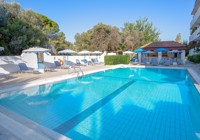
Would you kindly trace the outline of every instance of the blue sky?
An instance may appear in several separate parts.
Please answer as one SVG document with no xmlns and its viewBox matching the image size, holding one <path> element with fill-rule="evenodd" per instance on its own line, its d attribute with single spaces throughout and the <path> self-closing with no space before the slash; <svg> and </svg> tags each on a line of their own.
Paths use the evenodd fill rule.
<svg viewBox="0 0 200 140">
<path fill-rule="evenodd" d="M 195 0 L 56 0 L 15 0 L 25 9 L 31 9 L 35 11 L 45 15 L 58 23 L 61 31 L 63 31 L 66 35 L 66 40 L 74 42 L 74 34 L 84 32 L 91 28 L 95 25 L 100 22 L 122 28 L 125 22 L 133 22 L 140 18 L 147 17 L 152 24 L 159 29 L 161 33 L 160 38 L 162 40 L 175 40 L 177 34 L 181 33 L 183 40 L 189 40 L 190 30 L 190 22 L 192 18 L 191 13 Z"/>
</svg>

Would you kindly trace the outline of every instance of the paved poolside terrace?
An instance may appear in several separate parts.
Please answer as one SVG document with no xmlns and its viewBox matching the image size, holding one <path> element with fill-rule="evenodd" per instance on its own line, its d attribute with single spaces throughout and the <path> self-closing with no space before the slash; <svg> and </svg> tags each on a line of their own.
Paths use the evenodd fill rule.
<svg viewBox="0 0 200 140">
<path fill-rule="evenodd" d="M 1 106 L 0 107 L 0 139 L 10 139 L 14 140 L 25 139 L 23 140 L 30 139 L 28 140 L 42 139 L 46 140 L 51 139 L 65 140 L 70 139 L 54 131 L 37 124 L 36 123 L 16 114 L 8 110 Z M 72 69 L 68 74 L 68 70 L 64 69 L 57 69 L 54 71 L 50 72 L 46 72 L 42 74 L 35 73 L 18 73 L 12 74 L 8 77 L 0 78 L 0 97 L 5 95 L 3 94 L 5 93 L 14 90 L 18 89 L 23 89 L 29 87 L 58 81 L 70 78 L 77 77 L 77 73 L 72 73 Z M 106 66 L 102 64 L 101 65 L 87 66 L 86 67 L 82 66 L 81 69 L 83 70 L 84 74 L 88 74 L 93 73 L 99 71 L 103 71 L 109 69 L 117 68 L 122 67 L 143 67 L 166 68 L 183 68 L 187 69 L 191 76 L 193 77 L 195 85 L 199 91 L 200 93 L 200 64 L 196 64 L 188 62 L 183 66 L 154 66 L 132 65 L 124 65 L 110 66 Z"/>
</svg>

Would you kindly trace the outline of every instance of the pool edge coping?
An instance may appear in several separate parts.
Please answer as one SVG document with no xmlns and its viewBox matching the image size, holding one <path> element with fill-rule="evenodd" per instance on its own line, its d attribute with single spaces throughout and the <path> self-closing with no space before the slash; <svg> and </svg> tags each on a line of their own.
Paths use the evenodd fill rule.
<svg viewBox="0 0 200 140">
<path fill-rule="evenodd" d="M 61 134 L 60 134 L 53 130 L 39 124 L 29 119 L 17 114 L 16 113 L 9 110 L 0 105 L 0 118 L 2 114 L 3 115 L 10 119 L 14 120 L 16 123 L 20 123 L 21 124 L 25 127 L 29 129 L 33 130 L 33 133 L 37 133 L 40 135 L 48 134 L 48 136 L 52 138 L 53 137 L 57 136 L 60 140 L 67 140 L 71 138 L 69 138 Z M 183 69 L 187 70 L 190 75 L 191 76 L 195 86 L 199 93 L 200 93 L 200 78 L 198 74 L 191 68 L 183 67 L 174 67 L 152 66 L 143 66 L 127 65 L 119 64 L 121 65 L 116 65 L 112 67 L 95 70 L 89 71 L 84 74 L 85 75 L 108 70 L 120 68 L 156 68 L 175 69 Z M 65 80 L 78 77 L 75 75 L 63 75 L 61 76 L 55 77 L 47 79 L 45 79 L 40 82 L 36 81 L 27 85 L 22 87 L 22 89 L 24 89 L 36 86 L 45 84 L 58 82 L 64 80 Z M 6 92 L 10 92 L 18 89 L 18 88 L 23 85 L 19 85 L 14 87 L 9 90 L 0 90 L 0 94 L 2 94 Z M 36 126 L 44 133 L 40 133 L 36 131 L 34 126 Z M 29 122 L 23 124 L 20 122 L 24 121 L 25 119 L 25 122 Z M 14 118 L 19 118 L 17 119 Z M 32 127 L 34 128 L 31 128 Z"/>
<path fill-rule="evenodd" d="M 7 131 L 10 131 L 8 132 L 13 134 L 12 135 L 20 139 L 24 140 L 28 139 L 30 140 L 34 140 L 38 138 L 40 139 L 49 140 L 55 139 L 64 140 L 71 140 L 71 139 L 53 130 L 39 124 L 27 118 L 12 111 L 11 111 L 4 107 L 0 105 L 0 118 L 1 122 L 0 126 Z M 1 134 L 4 136 L 4 133 Z M 11 126 L 13 127 L 8 127 Z"/>
<path fill-rule="evenodd" d="M 17 90 L 22 90 L 28 88 L 37 86 L 47 84 L 53 83 L 69 79 L 75 78 L 78 76 L 73 73 L 73 74 L 68 75 L 70 74 L 55 77 L 51 78 L 47 78 L 43 79 L 35 80 L 30 83 L 21 85 L 17 85 L 11 88 L 7 89 L 0 90 L 0 94 L 6 93 L 7 92 L 11 92 Z M 108 68 L 104 68 L 96 70 L 88 71 L 85 73 L 84 74 L 84 75 L 88 75 L 94 73 L 108 70 L 120 68 L 129 68 L 133 67 L 138 68 L 157 68 L 174 69 L 187 69 L 184 67 L 172 67 L 156 66 L 152 66 L 136 65 L 132 65 L 118 64 L 120 65 L 115 65 Z M 200 93 L 200 88 L 199 91 Z"/>
</svg>

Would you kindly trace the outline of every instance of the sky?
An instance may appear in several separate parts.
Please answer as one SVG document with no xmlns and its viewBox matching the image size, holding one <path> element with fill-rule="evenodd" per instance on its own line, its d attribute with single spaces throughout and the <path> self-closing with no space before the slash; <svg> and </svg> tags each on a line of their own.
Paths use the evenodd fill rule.
<svg viewBox="0 0 200 140">
<path fill-rule="evenodd" d="M 76 33 L 80 33 L 85 32 L 90 29 L 95 25 L 101 22 L 109 25 L 116 26 L 121 29 L 125 22 L 134 22 L 138 19 L 145 17 L 147 17 L 151 23 L 152 22 L 154 26 L 160 30 L 160 40 L 165 41 L 175 40 L 178 33 L 181 33 L 182 40 L 189 40 L 190 30 L 190 23 L 192 19 L 191 12 L 194 6 L 195 0 L 15 0 L 21 5 L 23 9 L 30 9 L 46 16 L 58 23 L 60 31 L 64 32 L 66 36 L 66 40 L 74 42 L 74 37 Z"/>
</svg>

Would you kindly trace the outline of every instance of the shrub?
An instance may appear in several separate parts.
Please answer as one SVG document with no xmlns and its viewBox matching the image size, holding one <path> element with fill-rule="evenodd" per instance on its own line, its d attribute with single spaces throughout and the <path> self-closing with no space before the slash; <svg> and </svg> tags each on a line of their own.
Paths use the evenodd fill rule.
<svg viewBox="0 0 200 140">
<path fill-rule="evenodd" d="M 189 55 L 188 60 L 195 63 L 200 63 L 200 54 L 195 54 L 197 55 L 190 56 Z"/>
<path fill-rule="evenodd" d="M 125 64 L 129 64 L 130 60 L 130 55 L 116 55 L 112 56 L 106 56 L 104 57 L 105 63 L 105 65 L 110 65 Z"/>
</svg>

